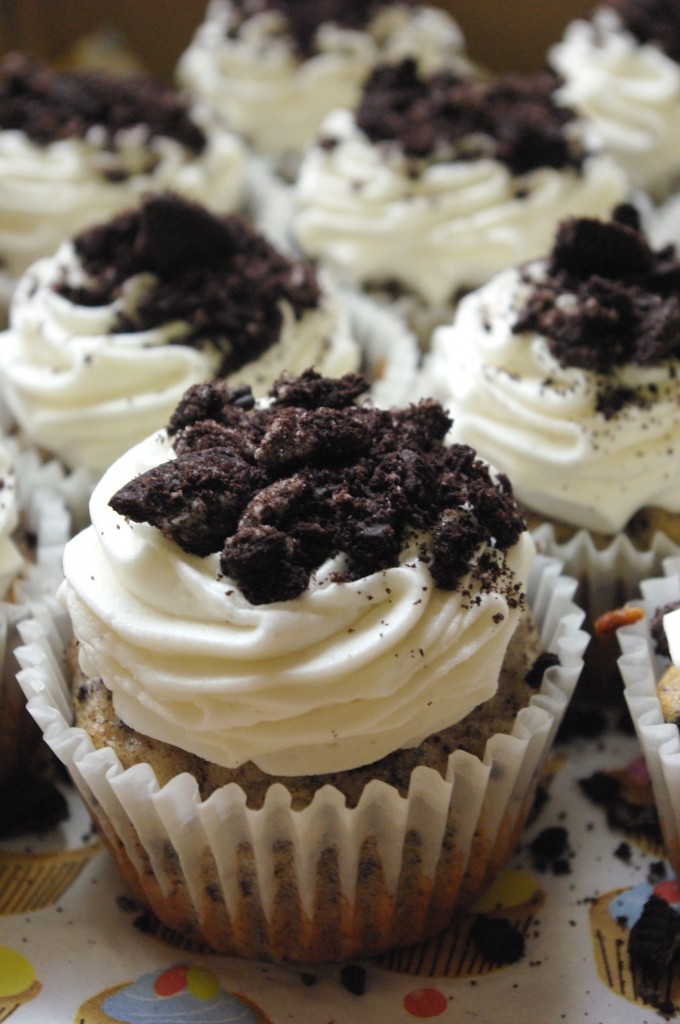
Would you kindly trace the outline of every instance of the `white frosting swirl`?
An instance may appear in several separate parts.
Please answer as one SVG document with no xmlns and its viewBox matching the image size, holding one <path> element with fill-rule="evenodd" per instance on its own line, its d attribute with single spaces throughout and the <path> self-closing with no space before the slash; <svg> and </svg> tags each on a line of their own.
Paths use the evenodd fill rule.
<svg viewBox="0 0 680 1024">
<path fill-rule="evenodd" d="M 504 652 L 520 616 L 501 590 L 485 594 L 469 576 L 453 592 L 437 589 L 425 564 L 417 559 L 417 546 L 403 553 L 401 565 L 350 583 L 335 583 L 330 576 L 338 561 L 321 566 L 304 595 L 290 601 L 254 606 L 247 601 L 231 581 L 220 576 L 218 555 L 201 558 L 187 554 L 150 525 L 127 523 L 108 506 L 109 497 L 137 474 L 172 456 L 166 439 L 160 434 L 141 443 L 110 467 L 95 490 L 91 502 L 92 525 L 67 544 L 63 593 L 80 646 L 81 667 L 88 676 L 101 677 L 113 693 L 116 712 L 133 728 L 231 768 L 251 759 L 265 771 L 288 776 L 348 769 L 371 762 L 396 749 L 419 743 L 425 736 L 456 721 L 495 692 Z M 533 554 L 532 540 L 525 531 L 506 557 L 514 579 L 524 584 Z"/>
<path fill-rule="evenodd" d="M 334 108 L 355 105 L 363 82 L 378 60 L 397 60 L 414 55 L 427 73 L 447 64 L 467 76 L 473 70 L 463 54 L 463 41 L 460 29 L 448 13 L 423 6 L 413 9 L 398 3 L 379 12 L 363 31 L 351 30 L 330 22 L 321 26 L 318 34 L 319 52 L 302 61 L 296 54 L 290 39 L 282 31 L 286 20 L 280 11 L 266 10 L 247 19 L 236 29 L 240 17 L 229 0 L 211 0 L 203 22 L 177 65 L 177 79 L 185 89 L 220 112 L 231 129 L 243 135 L 258 152 L 272 156 L 300 153 L 311 140 L 324 116 Z"/>
<path fill-rule="evenodd" d="M 85 138 L 69 138 L 42 145 L 32 142 L 22 130 L 0 130 L 0 255 L 8 272 L 16 278 L 38 259 L 53 254 L 62 240 L 95 223 L 101 222 L 139 202 L 145 193 L 171 190 L 202 203 L 215 212 L 228 212 L 240 203 L 244 187 L 245 155 L 238 138 L 221 127 L 206 109 L 194 107 L 191 118 L 204 130 L 208 144 L 199 155 L 170 137 L 148 138 L 148 129 L 143 125 L 117 132 L 114 150 L 106 146 L 102 130 L 91 128 Z M 123 168 L 127 175 L 119 180 L 115 173 Z"/>
<path fill-rule="evenodd" d="M 680 362 L 643 367 L 628 364 L 614 369 L 607 381 L 615 387 L 636 388 L 646 385 L 657 388 L 652 409 L 631 402 L 609 419 L 595 409 L 601 377 L 587 370 L 561 366 L 549 350 L 547 340 L 539 335 L 513 332 L 512 327 L 531 287 L 511 268 L 460 302 L 453 325 L 438 328 L 433 337 L 433 355 L 428 374 L 431 390 L 447 403 L 454 418 L 453 439 L 469 444 L 511 478 L 516 495 L 530 509 L 575 526 L 612 534 L 622 529 L 633 513 L 648 505 L 680 513 L 680 482 L 676 468 L 680 443 Z M 542 280 L 541 262 L 530 268 L 535 281 Z M 560 301 L 570 303 L 566 294 Z"/>
<path fill-rule="evenodd" d="M 137 299 L 154 278 L 141 274 L 127 282 L 122 297 L 109 304 L 97 307 L 76 305 L 53 289 L 62 278 L 72 285 L 84 284 L 84 274 L 72 243 L 64 242 L 54 257 L 39 261 L 21 278 L 13 301 L 9 329 L 0 335 L 0 370 L 5 401 L 22 431 L 37 445 L 58 456 L 69 468 L 84 467 L 98 474 L 130 446 L 164 425 L 189 385 L 214 378 L 221 358 L 213 345 L 178 344 L 189 325 L 175 320 L 149 330 L 112 333 L 120 310 L 133 312 Z M 258 395 L 264 393 L 285 369 L 297 374 L 312 366 L 333 377 L 358 367 L 359 349 L 351 337 L 347 315 L 328 279 L 321 275 L 321 303 L 297 319 L 289 303 L 281 302 L 283 321 L 279 340 L 257 359 L 251 361 L 227 378 L 232 383 L 248 383 Z"/>
<path fill-rule="evenodd" d="M 666 192 L 680 173 L 680 66 L 653 43 L 643 44 L 627 29 L 616 12 L 603 6 L 595 12 L 591 21 L 576 20 L 567 27 L 563 39 L 549 50 L 549 61 L 566 82 L 559 92 L 560 98 L 587 120 L 591 127 L 593 138 L 621 163 L 637 186 L 659 193 Z"/>
<path fill-rule="evenodd" d="M 548 252 L 556 224 L 567 215 L 605 215 L 629 193 L 626 175 L 608 157 L 588 156 L 581 173 L 568 169 L 540 168 L 518 177 L 507 166 L 493 159 L 432 162 L 416 177 L 409 173 L 408 163 L 394 145 L 373 143 L 357 126 L 351 112 L 335 110 L 323 123 L 322 134 L 338 142 L 328 147 L 317 144 L 305 153 L 295 190 L 292 229 L 300 247 L 306 254 L 325 260 L 340 275 L 355 282 L 374 283 L 395 279 L 434 305 L 447 301 L 460 289 L 480 284 L 505 267 Z"/>
</svg>

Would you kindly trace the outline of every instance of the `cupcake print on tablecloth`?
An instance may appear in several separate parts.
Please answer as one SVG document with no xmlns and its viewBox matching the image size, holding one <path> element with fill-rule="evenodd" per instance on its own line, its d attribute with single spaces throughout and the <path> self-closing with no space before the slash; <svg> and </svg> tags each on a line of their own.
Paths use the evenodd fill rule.
<svg viewBox="0 0 680 1024">
<path fill-rule="evenodd" d="M 35 998 L 41 990 L 41 983 L 37 980 L 33 966 L 23 955 L 15 950 L 5 946 L 0 946 L 0 1021 L 5 1021 L 18 1009 Z"/>
<path fill-rule="evenodd" d="M 270 1019 L 250 998 L 226 991 L 213 971 L 191 964 L 181 963 L 143 975 L 133 982 L 119 985 L 101 992 L 87 1000 L 79 1008 L 73 1024 L 169 1024 L 172 1020 L 186 1024 L 272 1024 Z"/>
</svg>

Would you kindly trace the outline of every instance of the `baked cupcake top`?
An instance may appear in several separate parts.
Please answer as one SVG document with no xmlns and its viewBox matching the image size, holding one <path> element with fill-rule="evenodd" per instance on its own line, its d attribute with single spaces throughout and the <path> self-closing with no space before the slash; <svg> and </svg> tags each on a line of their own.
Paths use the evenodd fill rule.
<svg viewBox="0 0 680 1024">
<path fill-rule="evenodd" d="M 473 74 L 473 67 L 465 58 L 463 37 L 455 20 L 445 11 L 409 1 L 377 0 L 359 4 L 351 0 L 324 0 L 318 3 L 301 3 L 290 0 L 214 0 L 208 5 L 206 16 L 178 64 L 177 78 L 188 91 L 221 112 L 229 126 L 245 138 L 257 151 L 275 160 L 300 154 L 313 137 L 324 115 L 337 107 L 354 106 L 365 78 L 379 60 L 397 61 L 409 54 L 427 70 L 452 65 L 462 74 Z"/>
<path fill-rule="evenodd" d="M 348 323 L 330 283 L 308 263 L 285 257 L 237 215 L 219 216 L 173 193 L 150 195 L 138 206 L 63 243 L 54 257 L 35 263 L 20 283 L 0 355 L 8 404 L 22 429 L 36 443 L 60 456 L 68 464 L 102 470 L 112 459 L 166 421 L 187 386 L 221 375 L 250 383 L 257 394 L 264 393 L 285 367 L 298 372 L 313 364 L 340 373 L 358 366 L 358 349 L 350 337 Z"/>
<path fill-rule="evenodd" d="M 404 410 L 381 410 L 358 400 L 368 385 L 355 374 L 332 380 L 311 372 L 278 380 L 266 402 L 256 402 L 248 389 L 229 389 L 219 382 L 190 389 L 164 434 L 148 439 L 112 466 L 95 490 L 91 505 L 92 527 L 68 544 L 65 593 L 86 675 L 101 677 L 113 693 L 117 713 L 131 727 L 230 768 L 250 760 L 269 773 L 292 775 L 344 770 L 374 761 L 454 723 L 494 693 L 505 650 L 520 617 L 532 545 L 506 478 L 496 477 L 471 449 L 442 443 L 451 423 L 438 403 L 427 401 Z"/>
<path fill-rule="evenodd" d="M 610 0 L 596 8 L 589 19 L 578 19 L 568 26 L 561 41 L 550 49 L 548 56 L 551 66 L 565 79 L 560 95 L 586 119 L 594 138 L 624 166 L 635 184 L 662 196 L 675 187 L 680 165 L 678 134 L 680 127 L 680 12 L 676 4 L 661 0 Z"/>
<path fill-rule="evenodd" d="M 133 204 L 147 191 L 172 189 L 221 212 L 237 207 L 243 188 L 244 154 L 240 142 L 217 122 L 212 114 L 173 91 L 139 75 L 124 77 L 100 71 L 59 72 L 16 52 L 5 57 L 0 66 L 0 172 L 3 182 L 3 196 L 0 200 L 0 248 L 7 270 L 16 277 L 37 258 L 50 255 L 64 238 Z"/>
<path fill-rule="evenodd" d="M 541 514 L 609 534 L 619 531 L 641 507 L 652 506 L 680 512 L 680 490 L 675 469 L 680 432 L 680 265 L 672 245 L 654 251 L 640 230 L 638 215 L 631 206 L 621 206 L 612 220 L 569 219 L 560 226 L 549 258 L 505 271 L 461 302 L 453 326 L 440 328 L 435 335 L 431 381 L 446 380 L 437 394 L 447 391 L 455 422 L 453 436 L 477 446 L 480 452 L 510 474 L 521 501 Z"/>
<path fill-rule="evenodd" d="M 331 263 L 340 273 L 368 284 L 395 282 L 413 290 L 433 304 L 451 300 L 459 289 L 479 284 L 501 268 L 548 251 L 555 223 L 569 213 L 607 213 L 628 193 L 625 175 L 610 161 L 598 157 L 586 145 L 574 113 L 556 101 L 557 78 L 548 72 L 525 76 L 509 75 L 487 82 L 463 79 L 447 68 L 425 76 L 411 59 L 379 67 L 370 75 L 356 109 L 335 111 L 324 121 L 316 144 L 306 152 L 296 186 L 292 229 L 303 251 Z"/>
</svg>

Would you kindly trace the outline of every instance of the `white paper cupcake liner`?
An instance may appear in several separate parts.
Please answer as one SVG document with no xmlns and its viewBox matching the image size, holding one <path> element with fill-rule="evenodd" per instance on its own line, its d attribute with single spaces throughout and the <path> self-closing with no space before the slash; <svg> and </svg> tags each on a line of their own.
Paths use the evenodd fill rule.
<svg viewBox="0 0 680 1024">
<path fill-rule="evenodd" d="M 558 559 L 564 564 L 564 572 L 576 578 L 581 586 L 576 598 L 584 608 L 589 618 L 594 618 L 636 597 L 639 593 L 639 586 L 644 579 L 661 572 L 664 559 L 674 555 L 680 555 L 680 547 L 662 532 L 656 534 L 650 547 L 644 551 L 636 549 L 626 534 L 617 534 L 606 548 L 597 549 L 588 531 L 580 530 L 570 540 L 563 542 L 557 541 L 552 524 L 543 523 L 531 532 L 539 552 Z"/>
<path fill-rule="evenodd" d="M 663 562 L 664 575 L 643 581 L 641 585 L 642 599 L 630 603 L 645 610 L 645 617 L 633 625 L 619 629 L 617 636 L 622 653 L 618 663 L 625 687 L 624 694 L 646 762 L 658 811 L 665 848 L 676 874 L 680 878 L 680 731 L 676 725 L 665 722 L 661 705 L 656 692 L 656 685 L 669 662 L 655 654 L 649 628 L 651 620 L 658 608 L 670 602 L 680 599 L 680 558 L 672 557 Z"/>
<path fill-rule="evenodd" d="M 572 602 L 576 582 L 562 575 L 559 562 L 538 556 L 527 589 L 540 626 L 542 645 L 558 654 L 561 663 L 545 671 L 542 686 L 518 715 L 512 734 L 491 737 L 482 760 L 459 750 L 451 756 L 446 779 L 425 766 L 415 769 L 407 798 L 381 780 L 368 784 L 356 808 L 348 808 L 340 792 L 326 785 L 303 810 L 293 810 L 288 792 L 279 782 L 271 786 L 262 809 L 249 809 L 241 787 L 230 783 L 201 802 L 195 780 L 184 773 L 161 788 L 147 764 L 124 770 L 111 749 L 96 750 L 83 730 L 72 726 L 69 689 L 62 658 L 70 633 L 65 614 L 54 602 L 46 602 L 20 628 L 25 644 L 17 653 L 23 669 L 18 675 L 32 713 L 51 748 L 68 769 L 135 894 L 154 910 L 164 923 L 223 952 L 265 959 L 316 962 L 366 955 L 424 938 L 446 926 L 454 908 L 470 901 L 509 856 L 530 809 L 543 763 L 581 672 L 587 636 L 580 628 L 584 613 Z"/>
</svg>

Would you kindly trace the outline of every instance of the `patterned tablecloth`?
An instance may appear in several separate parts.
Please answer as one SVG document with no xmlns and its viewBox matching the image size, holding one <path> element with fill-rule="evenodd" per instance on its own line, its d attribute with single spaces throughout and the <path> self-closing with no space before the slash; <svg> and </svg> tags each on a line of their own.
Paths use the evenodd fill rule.
<svg viewBox="0 0 680 1024">
<path fill-rule="evenodd" d="M 590 738 L 579 736 L 557 745 L 545 780 L 544 797 L 511 863 L 474 913 L 460 920 L 436 941 L 370 961 L 305 970 L 239 961 L 187 946 L 152 920 L 134 903 L 92 830 L 77 797 L 69 792 L 70 816 L 62 826 L 43 837 L 26 836 L 0 842 L 0 1021 L 12 1016 L 12 1024 L 60 1024 L 123 1021 L 133 1024 L 263 1024 L 406 1024 L 421 1019 L 439 1019 L 444 1024 L 502 1024 L 511 1019 L 537 1024 L 642 1024 L 680 1015 L 680 969 L 665 974 L 646 1004 L 640 994 L 640 980 L 631 971 L 627 945 L 629 929 L 651 891 L 680 906 L 680 892 L 654 830 L 654 815 L 646 772 L 634 737 L 617 727 L 613 714 L 604 732 Z"/>
</svg>

